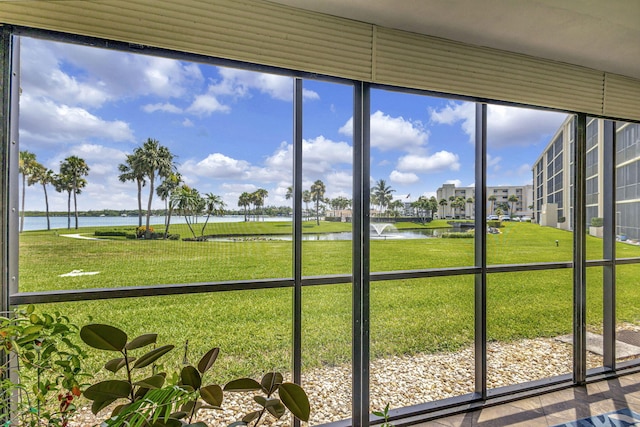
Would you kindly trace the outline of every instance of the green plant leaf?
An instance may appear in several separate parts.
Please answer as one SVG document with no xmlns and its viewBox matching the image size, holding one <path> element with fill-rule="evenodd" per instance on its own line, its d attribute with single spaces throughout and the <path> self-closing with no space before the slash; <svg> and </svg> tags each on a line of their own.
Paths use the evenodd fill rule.
<svg viewBox="0 0 640 427">
<path fill-rule="evenodd" d="M 101 401 L 95 400 L 92 404 L 91 410 L 94 415 L 97 415 L 100 411 L 108 406 L 116 400 L 117 399 L 109 399 L 107 400 Z"/>
<path fill-rule="evenodd" d="M 266 406 L 267 411 L 277 419 L 279 419 L 284 415 L 286 411 L 285 407 L 281 402 L 279 399 L 269 399 L 275 401 L 273 402 L 268 402 L 268 406 Z"/>
<path fill-rule="evenodd" d="M 173 418 L 167 418 L 166 422 L 163 420 L 157 420 L 149 426 L 152 427 L 186 427 L 187 425 L 183 424 L 180 420 Z M 189 426 L 194 425 L 196 424 L 188 424 L 188 427 Z M 144 425 L 148 425 L 150 424 L 146 424 Z"/>
<path fill-rule="evenodd" d="M 110 399 L 114 400 L 120 398 L 124 398 L 128 397 L 131 391 L 131 386 L 127 381 L 117 380 L 107 380 L 95 384 L 86 389 L 83 394 L 87 399 L 95 401 L 105 401 Z"/>
<path fill-rule="evenodd" d="M 165 377 L 161 375 L 154 375 L 144 379 L 133 384 L 144 388 L 151 389 L 157 389 L 162 387 L 165 381 Z"/>
<path fill-rule="evenodd" d="M 303 389 L 299 385 L 292 383 L 282 383 L 280 386 L 278 391 L 280 398 L 285 406 L 290 410 L 293 415 L 301 420 L 306 422 L 309 420 L 310 408 L 308 397 Z"/>
<path fill-rule="evenodd" d="M 154 362 L 168 352 L 174 348 L 174 345 L 166 345 L 157 348 L 145 354 L 138 359 L 136 361 L 133 367 L 135 369 L 139 369 L 147 366 Z"/>
<path fill-rule="evenodd" d="M 190 365 L 184 367 L 181 371 L 181 384 L 191 386 L 195 390 L 199 389 L 201 385 L 201 378 L 200 374 L 197 369 Z"/>
<path fill-rule="evenodd" d="M 276 372 L 272 372 L 264 375 L 261 381 L 262 387 L 266 394 L 270 395 L 278 389 L 279 385 L 283 383 L 283 377 L 281 373 Z"/>
<path fill-rule="evenodd" d="M 127 341 L 127 336 L 125 332 L 113 326 L 102 324 L 91 324 L 89 325 L 85 325 L 80 331 L 80 337 L 86 344 L 94 348 L 111 351 L 122 351 Z"/>
<path fill-rule="evenodd" d="M 258 382 L 253 379 L 249 378 L 242 378 L 233 380 L 228 383 L 223 387 L 225 391 L 239 392 L 248 391 L 261 390 L 262 388 Z"/>
<path fill-rule="evenodd" d="M 242 421 L 236 421 L 238 422 L 234 422 L 228 425 L 228 427 L 235 427 L 246 426 L 247 424 L 246 422 Z"/>
<path fill-rule="evenodd" d="M 104 367 L 108 370 L 113 373 L 115 373 L 121 369 L 122 367 L 126 366 L 126 362 L 125 358 L 117 358 L 109 361 L 105 363 Z M 128 362 L 131 363 L 137 358 L 132 357 L 128 357 Z"/>
<path fill-rule="evenodd" d="M 260 411 L 254 411 L 245 415 L 242 419 L 242 421 L 248 424 L 256 419 L 257 419 L 260 414 Z"/>
<path fill-rule="evenodd" d="M 135 338 L 128 343 L 127 343 L 125 347 L 127 350 L 131 350 L 139 348 L 155 343 L 157 339 L 157 334 L 145 334 Z"/>
<path fill-rule="evenodd" d="M 208 385 L 200 389 L 200 394 L 202 399 L 207 403 L 215 407 L 221 407 L 223 400 L 223 392 L 222 388 L 218 385 Z"/>
<path fill-rule="evenodd" d="M 254 396 L 254 401 L 255 401 L 263 407 L 267 406 L 266 405 L 267 399 L 263 396 L 262 396 L 256 395 L 258 396 Z"/>
<path fill-rule="evenodd" d="M 210 350 L 202 357 L 197 366 L 200 373 L 203 374 L 210 369 L 213 365 L 218 356 L 220 349 L 216 347 Z"/>
</svg>

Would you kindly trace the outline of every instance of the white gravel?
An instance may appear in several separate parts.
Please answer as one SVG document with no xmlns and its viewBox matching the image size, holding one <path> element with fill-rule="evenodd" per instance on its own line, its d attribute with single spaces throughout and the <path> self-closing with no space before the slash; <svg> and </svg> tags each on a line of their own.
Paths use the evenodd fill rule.
<svg viewBox="0 0 640 427">
<path fill-rule="evenodd" d="M 474 392 L 474 351 L 470 348 L 459 352 L 442 354 L 422 354 L 411 356 L 400 356 L 375 360 L 370 364 L 371 410 L 382 410 L 387 403 L 393 408 L 423 403 Z M 489 343 L 487 352 L 488 370 L 488 387 L 493 388 L 522 383 L 568 373 L 572 371 L 572 347 L 555 339 L 534 339 L 510 343 Z M 327 367 L 310 371 L 303 376 L 303 386 L 310 398 L 312 409 L 310 426 L 350 418 L 351 414 L 351 367 L 347 366 Z M 224 411 L 201 411 L 198 418 L 212 426 L 225 426 L 229 423 L 240 419 L 243 414 L 256 407 L 249 393 L 229 394 L 225 396 Z M 99 425 L 99 420 L 93 417 L 88 406 L 81 408 L 68 427 L 85 427 Z M 602 357 L 588 352 L 587 363 L 589 368 L 602 365 Z M 289 418 L 285 417 L 279 422 L 262 422 L 263 426 L 289 425 Z"/>
</svg>

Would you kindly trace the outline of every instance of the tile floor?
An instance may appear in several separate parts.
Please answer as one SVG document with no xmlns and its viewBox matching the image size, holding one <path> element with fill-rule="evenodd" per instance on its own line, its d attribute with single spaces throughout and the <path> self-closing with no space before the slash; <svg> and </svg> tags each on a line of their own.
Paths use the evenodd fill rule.
<svg viewBox="0 0 640 427">
<path fill-rule="evenodd" d="M 640 373 L 636 373 L 609 380 L 563 390 L 510 403 L 444 418 L 417 425 L 423 427 L 469 427 L 473 426 L 486 427 L 520 426 L 535 427 L 547 427 L 613 411 L 618 409 L 627 408 L 640 413 Z"/>
</svg>

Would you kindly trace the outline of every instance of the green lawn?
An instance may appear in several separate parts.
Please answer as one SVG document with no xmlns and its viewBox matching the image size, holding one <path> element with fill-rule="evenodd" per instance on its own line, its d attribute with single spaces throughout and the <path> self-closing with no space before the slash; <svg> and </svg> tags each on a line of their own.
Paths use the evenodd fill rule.
<svg viewBox="0 0 640 427">
<path fill-rule="evenodd" d="M 230 242 L 140 241 L 117 238 L 98 241 L 61 237 L 76 230 L 24 232 L 20 236 L 20 291 L 93 288 L 291 277 L 292 242 L 267 240 Z M 69 314 L 78 325 L 92 321 L 114 324 L 135 335 L 147 332 L 159 332 L 162 341 L 182 345 L 188 338 L 191 358 L 196 359 L 207 347 L 220 346 L 222 350 L 218 368 L 230 376 L 259 372 L 264 369 L 288 369 L 290 362 L 292 289 L 265 290 L 68 303 L 40 307 L 44 310 L 60 310 Z M 371 292 L 371 335 L 373 356 L 454 350 L 471 345 L 473 337 L 474 276 L 455 276 L 438 278 L 373 282 Z M 527 337 L 554 336 L 571 332 L 572 312 L 571 270 L 557 270 L 491 274 L 488 278 L 488 334 L 490 340 L 513 340 Z M 303 290 L 303 359 L 305 368 L 349 362 L 351 355 L 351 285 L 306 286 Z M 473 265 L 474 239 L 421 239 L 417 240 L 371 240 L 371 267 L 374 272 Z M 571 261 L 572 233 L 528 223 L 505 224 L 500 235 L 487 235 L 488 264 L 521 264 L 535 262 Z M 303 245 L 303 275 L 351 274 L 351 241 L 305 241 Z M 629 265 L 618 268 L 618 320 L 635 322 L 640 319 L 636 281 L 640 266 Z M 290 233 L 291 223 L 253 222 L 208 225 L 205 234 L 267 234 Z M 588 321 L 590 329 L 599 330 L 602 318 L 602 268 L 588 270 Z M 304 232 L 347 231 L 351 224 L 322 222 L 320 226 L 311 221 L 304 224 Z M 597 260 L 602 251 L 601 240 L 588 237 L 588 258 Z M 619 243 L 618 257 L 640 257 L 640 247 Z M 100 272 L 92 276 L 62 277 L 58 275 L 81 269 L 86 272 Z M 171 232 L 188 236 L 186 225 L 171 225 Z M 181 361 L 183 348 L 173 351 L 173 361 Z M 96 229 L 86 228 L 78 231 L 89 236 Z M 105 356 L 90 361 L 95 367 Z M 424 227 L 416 223 L 402 226 Z"/>
</svg>

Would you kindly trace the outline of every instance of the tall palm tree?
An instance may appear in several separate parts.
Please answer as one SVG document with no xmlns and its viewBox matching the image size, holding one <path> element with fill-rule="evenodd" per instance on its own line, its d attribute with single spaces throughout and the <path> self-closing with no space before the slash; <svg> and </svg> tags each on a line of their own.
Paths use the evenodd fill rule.
<svg viewBox="0 0 640 427">
<path fill-rule="evenodd" d="M 264 202 L 265 200 L 268 196 L 268 191 L 265 189 L 261 188 L 250 194 L 256 211 L 256 220 L 258 220 L 258 208 L 264 206 Z"/>
<path fill-rule="evenodd" d="M 293 188 L 292 186 L 288 186 L 287 189 L 287 191 L 285 195 L 285 199 L 288 200 L 289 200 L 293 198 Z"/>
<path fill-rule="evenodd" d="M 212 193 L 207 193 L 204 200 L 205 202 L 205 212 L 207 216 L 204 224 L 201 231 L 201 236 L 204 236 L 204 232 L 210 216 L 213 215 L 224 215 L 224 208 L 226 205 L 220 196 L 216 195 Z"/>
<path fill-rule="evenodd" d="M 174 160 L 174 156 L 167 147 L 160 145 L 159 141 L 149 137 L 142 147 L 139 147 L 134 150 L 135 162 L 140 164 L 138 166 L 143 172 L 143 174 L 149 183 L 149 195 L 147 207 L 146 222 L 146 230 L 145 232 L 147 239 L 150 234 L 150 222 L 152 202 L 154 193 L 156 177 L 160 177 L 165 178 L 175 171 L 176 167 Z"/>
<path fill-rule="evenodd" d="M 316 219 L 317 225 L 320 225 L 319 218 L 319 207 L 320 203 L 324 200 L 324 196 L 326 189 L 325 185 L 322 180 L 317 180 L 311 185 L 310 192 L 311 200 L 315 202 L 316 206 Z"/>
<path fill-rule="evenodd" d="M 311 201 L 311 192 L 308 190 L 304 190 L 302 193 L 302 200 L 305 204 L 305 211 L 308 218 L 309 215 L 309 209 L 308 205 Z"/>
<path fill-rule="evenodd" d="M 136 154 L 126 155 L 126 161 L 118 166 L 118 170 L 120 171 L 119 180 L 122 182 L 135 181 L 137 185 L 138 217 L 138 227 L 142 227 L 142 187 L 146 185 L 145 172 L 142 168 L 142 164 Z"/>
<path fill-rule="evenodd" d="M 244 213 L 244 221 L 247 222 L 248 220 L 247 212 L 247 208 L 251 205 L 251 195 L 247 192 L 243 192 L 239 197 L 238 201 L 238 205 L 239 207 L 243 207 Z"/>
<path fill-rule="evenodd" d="M 178 189 L 183 182 L 181 174 L 177 172 L 174 172 L 164 179 L 162 183 L 157 187 L 156 192 L 158 196 L 161 200 L 165 201 L 165 210 L 166 214 L 165 223 L 165 229 L 164 238 L 168 238 L 172 214 L 175 207 L 175 202 L 171 197 L 174 192 Z M 141 200 L 139 196 L 139 202 Z"/>
<path fill-rule="evenodd" d="M 457 199 L 453 195 L 449 197 L 449 203 L 451 211 L 451 216 L 454 217 L 455 215 L 455 200 Z"/>
<path fill-rule="evenodd" d="M 28 180 L 31 176 L 37 164 L 36 158 L 35 154 L 25 150 L 26 151 L 20 151 L 19 156 L 19 166 L 18 168 L 19 174 L 22 174 L 22 188 L 21 211 L 20 225 L 19 232 L 23 231 L 24 224 L 25 204 L 25 200 L 26 186 L 33 185 L 28 183 Z"/>
<path fill-rule="evenodd" d="M 510 204 L 510 215 L 513 216 L 515 212 L 515 205 L 519 200 L 519 198 L 514 194 L 513 194 L 508 197 L 508 201 Z"/>
<path fill-rule="evenodd" d="M 73 194 L 75 221 L 75 229 L 78 229 L 78 217 L 77 198 L 77 194 L 80 194 L 82 188 L 86 186 L 87 182 L 83 177 L 88 175 L 90 169 L 84 160 L 74 155 L 66 158 L 60 165 L 60 175 L 64 176 L 71 186 L 71 191 Z"/>
<path fill-rule="evenodd" d="M 38 162 L 29 180 L 33 183 L 38 183 L 42 185 L 44 193 L 46 212 L 47 230 L 51 230 L 50 224 L 49 205 L 48 200 L 47 185 L 53 183 L 55 178 L 55 174 L 52 170 L 45 167 Z"/>
<path fill-rule="evenodd" d="M 434 218 L 435 213 L 438 211 L 438 202 L 435 196 L 431 196 L 429 199 L 429 208 L 431 215 L 430 214 L 432 221 Z"/>
<path fill-rule="evenodd" d="M 491 203 L 490 214 L 492 214 L 494 213 L 494 209 L 495 201 L 497 200 L 496 196 L 492 194 L 492 195 L 489 196 L 488 199 Z"/>
<path fill-rule="evenodd" d="M 445 206 L 449 205 L 448 204 L 448 202 L 446 199 L 442 198 L 438 203 L 442 208 L 442 218 L 446 217 L 445 216 Z"/>
<path fill-rule="evenodd" d="M 474 203 L 474 198 L 470 197 L 466 199 L 466 202 L 469 207 L 469 212 L 471 212 L 473 203 Z"/>
<path fill-rule="evenodd" d="M 376 184 L 371 190 L 372 197 L 378 205 L 380 209 L 380 213 L 384 213 L 384 208 L 388 206 L 391 202 L 393 197 L 392 193 L 396 191 L 389 186 L 387 186 L 385 180 L 381 179 L 376 182 Z"/>
</svg>

